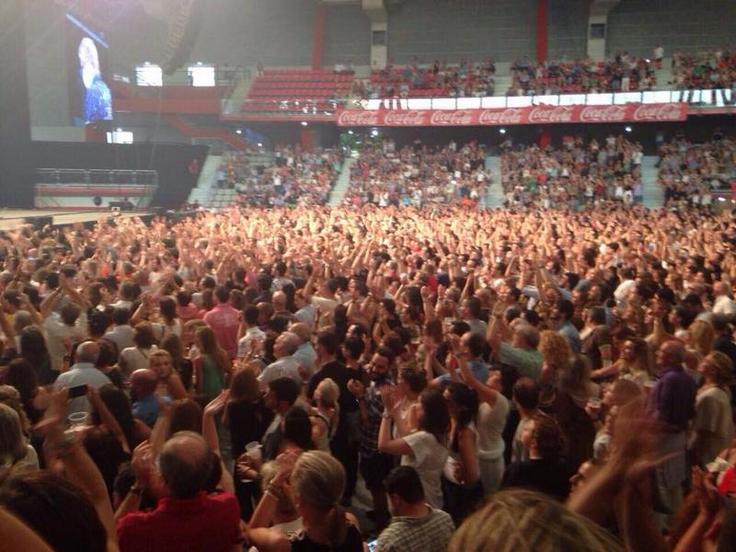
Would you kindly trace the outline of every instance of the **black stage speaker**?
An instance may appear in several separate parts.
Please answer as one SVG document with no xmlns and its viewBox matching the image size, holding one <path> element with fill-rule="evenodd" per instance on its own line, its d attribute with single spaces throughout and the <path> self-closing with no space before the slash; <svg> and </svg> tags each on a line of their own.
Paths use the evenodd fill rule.
<svg viewBox="0 0 736 552">
<path fill-rule="evenodd" d="M 34 196 L 33 185 L 33 164 L 31 146 L 28 82 L 27 83 L 25 35 L 23 0 L 1 0 L 0 5 L 0 207 L 32 208 Z"/>
<path fill-rule="evenodd" d="M 164 72 L 168 75 L 172 74 L 188 61 L 200 30 L 204 13 L 204 0 L 179 0 L 179 9 L 174 15 L 169 25 L 169 31 L 163 65 Z"/>
</svg>

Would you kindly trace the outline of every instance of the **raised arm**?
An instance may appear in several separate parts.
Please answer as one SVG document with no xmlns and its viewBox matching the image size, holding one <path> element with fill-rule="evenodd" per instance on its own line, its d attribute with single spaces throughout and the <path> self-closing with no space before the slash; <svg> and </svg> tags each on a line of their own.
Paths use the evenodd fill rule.
<svg viewBox="0 0 736 552">
<path fill-rule="evenodd" d="M 0 540 L 3 544 L 3 548 L 10 550 L 21 550 L 37 552 L 52 552 L 52 550 L 31 528 L 18 518 L 13 515 L 4 508 L 0 506 Z"/>
</svg>

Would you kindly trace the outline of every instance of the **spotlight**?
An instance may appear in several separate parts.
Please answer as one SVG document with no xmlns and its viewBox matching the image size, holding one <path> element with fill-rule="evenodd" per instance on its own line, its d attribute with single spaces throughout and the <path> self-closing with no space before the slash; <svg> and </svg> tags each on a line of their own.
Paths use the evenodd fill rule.
<svg viewBox="0 0 736 552">
<path fill-rule="evenodd" d="M 374 137 L 374 138 L 379 136 L 379 130 L 375 128 L 371 130 L 371 136 Z"/>
<path fill-rule="evenodd" d="M 241 129 L 237 129 L 236 132 L 237 133 L 235 134 L 242 135 L 242 131 Z"/>
<path fill-rule="evenodd" d="M 624 130 L 626 131 L 624 132 L 631 133 L 632 131 L 632 127 L 630 126 L 626 126 Z"/>
<path fill-rule="evenodd" d="M 502 127 L 502 128 L 499 129 L 499 133 L 503 135 L 505 135 L 507 131 L 506 130 L 506 129 Z"/>
<path fill-rule="evenodd" d="M 353 135 L 354 133 L 354 131 L 353 130 L 349 130 L 348 133 L 349 135 Z"/>
<path fill-rule="evenodd" d="M 308 122 L 306 121 L 302 121 L 301 124 L 301 126 L 305 127 L 308 126 Z"/>
<path fill-rule="evenodd" d="M 262 146 L 264 145 L 260 142 L 256 145 L 260 148 L 264 147 Z"/>
</svg>

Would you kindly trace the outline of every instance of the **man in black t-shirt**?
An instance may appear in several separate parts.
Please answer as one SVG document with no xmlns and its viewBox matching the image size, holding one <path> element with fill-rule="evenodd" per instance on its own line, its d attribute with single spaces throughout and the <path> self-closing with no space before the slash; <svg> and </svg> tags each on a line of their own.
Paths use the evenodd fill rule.
<svg viewBox="0 0 736 552">
<path fill-rule="evenodd" d="M 336 359 L 339 345 L 337 336 L 332 332 L 324 331 L 318 334 L 316 348 L 318 369 L 309 380 L 307 388 L 307 396 L 311 400 L 315 390 L 321 381 L 327 378 L 332 379 L 340 389 L 339 406 L 339 418 L 337 430 L 330 443 L 331 452 L 344 465 L 346 472 L 346 484 L 343 502 L 348 503 L 354 491 L 357 478 L 359 439 L 351 429 L 354 425 L 353 420 L 357 420 L 358 404 L 353 394 L 348 390 L 347 383 L 349 379 L 347 367 Z"/>
</svg>

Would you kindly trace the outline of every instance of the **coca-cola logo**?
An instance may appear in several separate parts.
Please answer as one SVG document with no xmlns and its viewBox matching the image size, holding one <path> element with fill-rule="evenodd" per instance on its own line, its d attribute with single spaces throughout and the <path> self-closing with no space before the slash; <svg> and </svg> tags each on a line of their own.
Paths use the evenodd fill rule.
<svg viewBox="0 0 736 552">
<path fill-rule="evenodd" d="M 479 117 L 478 123 L 481 125 L 502 125 L 521 124 L 523 121 L 523 110 L 512 108 L 499 110 L 483 110 Z"/>
<path fill-rule="evenodd" d="M 425 115 L 427 111 L 421 110 L 415 110 L 413 111 L 393 112 L 389 112 L 384 115 L 384 123 L 389 126 L 422 126 L 426 124 Z"/>
<path fill-rule="evenodd" d="M 338 126 L 375 126 L 379 124 L 379 116 L 377 112 L 371 111 L 346 110 L 341 112 L 338 117 Z"/>
<path fill-rule="evenodd" d="M 634 113 L 634 120 L 639 121 L 674 121 L 686 119 L 686 112 L 683 108 L 683 104 L 675 103 L 669 103 L 667 104 L 657 104 L 641 105 L 637 107 Z"/>
<path fill-rule="evenodd" d="M 441 126 L 460 126 L 473 124 L 474 120 L 474 111 L 468 110 L 459 110 L 455 111 L 437 111 L 432 113 L 430 124 L 434 125 Z"/>
<path fill-rule="evenodd" d="M 626 114 L 627 110 L 625 106 L 612 105 L 610 106 L 590 106 L 583 108 L 580 114 L 580 122 L 621 122 L 626 120 Z"/>
<path fill-rule="evenodd" d="M 559 106 L 557 107 L 537 107 L 532 109 L 529 113 L 528 119 L 530 123 L 558 123 L 571 122 L 573 119 L 573 108 L 569 106 Z"/>
</svg>

